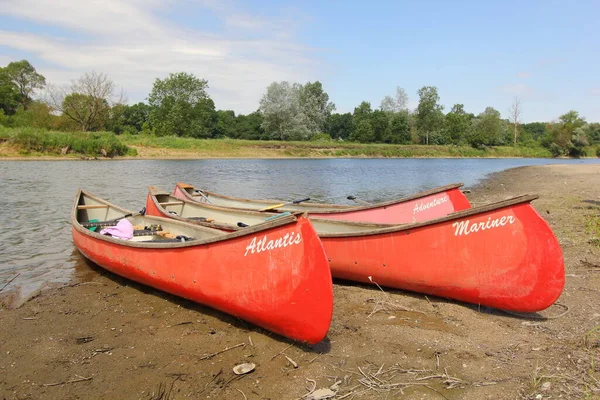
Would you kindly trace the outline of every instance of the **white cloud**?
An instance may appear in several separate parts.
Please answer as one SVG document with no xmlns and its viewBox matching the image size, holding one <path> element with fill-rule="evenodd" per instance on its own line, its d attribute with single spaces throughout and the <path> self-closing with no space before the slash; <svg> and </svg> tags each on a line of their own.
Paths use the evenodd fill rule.
<svg viewBox="0 0 600 400">
<path fill-rule="evenodd" d="M 292 23 L 287 32 L 285 23 L 235 11 L 232 3 L 208 1 L 193 2 L 197 6 L 207 7 L 228 27 L 223 34 L 176 26 L 178 21 L 161 19 L 161 12 L 173 2 L 132 0 L 62 0 L 58 2 L 51 0 L 22 0 L 18 2 L 1 1 L 0 13 L 46 26 L 50 25 L 60 28 L 64 32 L 61 37 L 32 32 L 26 33 L 0 30 L 0 45 L 31 54 L 47 64 L 33 66 L 53 84 L 65 84 L 92 70 L 107 74 L 118 86 L 123 87 L 132 102 L 143 101 L 149 93 L 156 78 L 162 78 L 173 72 L 187 72 L 209 81 L 209 91 L 218 109 L 232 109 L 239 113 L 247 113 L 256 110 L 261 96 L 272 81 L 287 80 L 297 82 L 315 80 L 314 73 L 319 64 L 312 59 L 312 50 L 291 40 L 294 27 Z M 253 35 L 244 35 L 243 29 L 253 29 Z"/>
<path fill-rule="evenodd" d="M 521 72 L 517 72 L 517 77 L 521 79 L 527 79 L 532 75 L 528 72 L 524 71 L 519 71 Z"/>
<path fill-rule="evenodd" d="M 597 88 L 592 88 L 590 91 L 590 95 L 595 96 L 600 96 L 600 87 L 595 87 Z"/>
</svg>

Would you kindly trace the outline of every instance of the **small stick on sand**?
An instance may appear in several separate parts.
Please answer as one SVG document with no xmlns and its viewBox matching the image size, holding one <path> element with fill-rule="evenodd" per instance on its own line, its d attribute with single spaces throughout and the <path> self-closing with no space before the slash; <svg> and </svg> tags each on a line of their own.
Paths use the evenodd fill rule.
<svg viewBox="0 0 600 400">
<path fill-rule="evenodd" d="M 77 375 L 75 375 L 79 378 L 66 381 L 56 383 L 46 384 L 42 385 L 46 387 L 55 386 L 66 384 L 79 382 L 86 381 L 93 379 L 92 377 L 84 377 Z"/>
<path fill-rule="evenodd" d="M 288 346 L 278 353 L 271 358 L 271 361 L 277 357 L 278 356 L 285 352 L 286 350 L 293 346 L 293 342 L 292 344 L 289 344 Z"/>
<path fill-rule="evenodd" d="M 220 351 L 210 354 L 204 356 L 199 359 L 201 360 L 209 359 L 217 355 L 236 348 L 247 345 L 245 343 L 241 343 L 231 347 L 227 347 L 224 349 Z"/>
</svg>

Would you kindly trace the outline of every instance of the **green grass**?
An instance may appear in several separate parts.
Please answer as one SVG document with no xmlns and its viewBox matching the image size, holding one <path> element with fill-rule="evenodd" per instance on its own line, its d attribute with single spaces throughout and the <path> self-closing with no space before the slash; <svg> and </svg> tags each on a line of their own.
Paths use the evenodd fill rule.
<svg viewBox="0 0 600 400">
<path fill-rule="evenodd" d="M 102 156 L 103 150 L 108 157 L 128 155 L 135 155 L 135 151 L 132 152 L 127 146 L 121 143 L 114 133 L 108 132 L 68 132 L 48 131 L 43 129 L 33 128 L 8 128 L 0 126 L 0 141 L 5 142 L 17 149 L 19 154 L 25 156 L 48 155 L 61 155 L 64 148 L 67 154 L 73 154 L 89 156 Z"/>
<path fill-rule="evenodd" d="M 467 146 L 440 146 L 373 144 L 367 144 L 333 141 L 329 142 L 319 141 L 314 142 L 294 141 L 259 141 L 228 139 L 198 139 L 169 136 L 158 137 L 147 135 L 120 135 L 121 140 L 127 145 L 133 146 L 194 151 L 214 156 L 233 157 L 251 157 L 253 153 L 257 157 L 265 156 L 282 157 L 363 157 L 394 158 L 433 157 L 511 157 L 548 158 L 552 156 L 548 150 L 540 147 L 535 148 L 502 146 L 480 150 Z"/>
</svg>

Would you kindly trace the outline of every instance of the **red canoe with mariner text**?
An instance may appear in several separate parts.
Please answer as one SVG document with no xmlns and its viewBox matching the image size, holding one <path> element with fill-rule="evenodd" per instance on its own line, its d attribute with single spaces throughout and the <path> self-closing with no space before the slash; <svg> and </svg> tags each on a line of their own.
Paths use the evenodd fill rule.
<svg viewBox="0 0 600 400">
<path fill-rule="evenodd" d="M 534 312 L 542 310 L 553 304 L 561 294 L 565 283 L 564 263 L 561 248 L 550 227 L 530 204 L 537 196 L 525 195 L 499 202 L 473 208 L 428 221 L 401 225 L 390 225 L 320 219 L 311 219 L 325 249 L 333 277 L 413 291 L 511 311 Z M 147 212 L 233 231 L 241 231 L 274 216 L 260 212 L 225 208 L 180 199 L 151 187 L 147 200 Z M 265 248 L 265 242 L 257 242 L 248 248 L 251 253 L 261 253 Z"/>
<path fill-rule="evenodd" d="M 222 311 L 294 340 L 316 344 L 325 337 L 331 322 L 333 306 L 333 295 L 331 274 L 322 245 L 309 219 L 301 215 L 288 215 L 236 232 L 231 233 L 164 218 L 136 215 L 80 189 L 75 200 L 71 215 L 72 234 L 75 245 L 85 257 L 109 271 L 132 280 Z M 132 226 L 133 237 L 128 240 L 100 234 L 100 227 L 113 226 L 125 219 L 124 225 Z M 96 219 L 104 222 L 89 222 Z M 89 229 L 95 227 L 98 233 Z"/>
<path fill-rule="evenodd" d="M 279 200 L 255 200 L 226 196 L 212 192 L 201 190 L 191 185 L 180 183 L 176 184 L 173 194 L 177 197 L 224 207 L 264 211 L 292 212 L 297 211 L 309 212 L 311 218 L 321 218 L 362 222 L 398 224 L 425 221 L 446 215 L 456 211 L 467 209 L 471 207 L 469 201 L 460 189 L 462 183 L 452 184 L 417 193 L 410 196 L 380 203 L 358 206 L 351 206 L 300 202 L 296 204 L 288 204 Z"/>
</svg>

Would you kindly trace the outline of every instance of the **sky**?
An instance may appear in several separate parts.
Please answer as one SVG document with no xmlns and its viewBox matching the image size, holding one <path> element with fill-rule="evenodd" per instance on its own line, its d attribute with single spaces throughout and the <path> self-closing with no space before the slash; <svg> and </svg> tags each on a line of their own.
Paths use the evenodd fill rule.
<svg viewBox="0 0 600 400">
<path fill-rule="evenodd" d="M 351 112 L 363 101 L 369 101 L 373 109 L 379 108 L 382 99 L 402 87 L 409 96 L 409 107 L 414 108 L 418 103 L 417 91 L 424 86 L 436 86 L 446 113 L 458 102 L 469 112 L 479 114 L 491 105 L 507 119 L 516 97 L 521 101 L 521 122 L 552 121 L 570 110 L 576 110 L 589 122 L 600 122 L 600 1 L 506 0 L 403 1 L 265 0 L 0 0 L 0 66 L 26 58 L 52 85 L 66 85 L 88 72 L 104 73 L 126 93 L 129 104 L 146 101 L 155 79 L 164 79 L 171 73 L 186 72 L 208 81 L 208 92 L 218 109 L 245 114 L 258 110 L 260 99 L 271 82 L 288 81 L 302 83 L 320 81 L 339 113 Z"/>
</svg>

